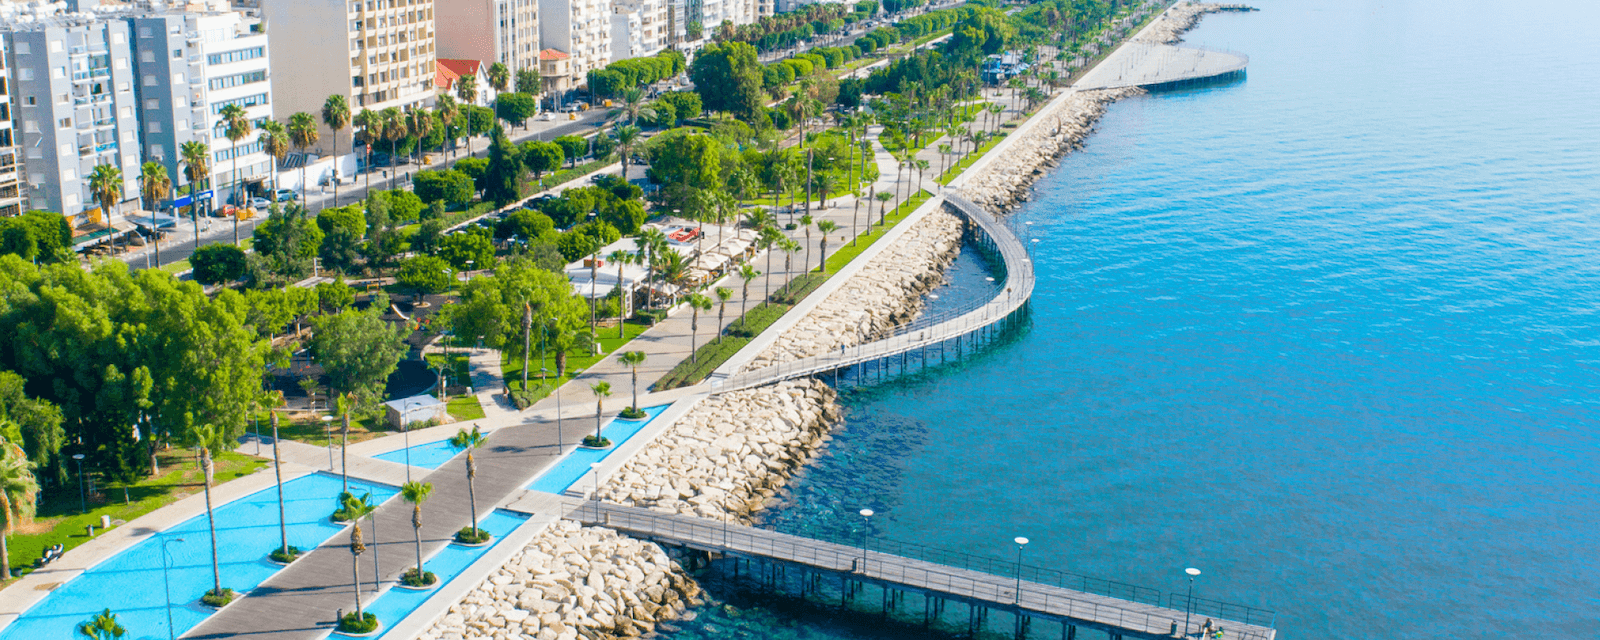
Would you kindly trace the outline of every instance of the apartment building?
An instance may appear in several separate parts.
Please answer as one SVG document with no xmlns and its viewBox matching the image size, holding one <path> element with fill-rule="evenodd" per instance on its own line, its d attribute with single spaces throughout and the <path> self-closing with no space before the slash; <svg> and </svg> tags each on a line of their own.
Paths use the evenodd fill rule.
<svg viewBox="0 0 1600 640">
<path fill-rule="evenodd" d="M 513 79 L 519 70 L 537 70 L 540 41 L 538 22 L 539 0 L 451 0 L 447 9 L 436 15 L 438 58 L 484 61 L 486 65 L 497 61 L 507 66 Z"/>
<path fill-rule="evenodd" d="M 590 70 L 602 68 L 612 61 L 612 0 L 539 0 L 539 30 L 544 48 L 557 50 L 570 55 L 569 70 L 573 84 L 583 84 Z"/>
<path fill-rule="evenodd" d="M 13 84 L 10 77 L 9 48 L 4 39 L 0 39 L 0 217 L 20 215 L 25 209 L 20 177 L 23 168 L 14 132 L 14 126 L 12 118 L 11 91 Z"/>
<path fill-rule="evenodd" d="M 280 120 L 297 111 L 319 115 L 329 95 L 346 95 L 353 114 L 365 109 L 406 108 L 424 105 L 435 97 L 436 57 L 435 0 L 259 0 L 268 33 L 282 33 L 294 44 L 272 48 L 269 59 L 275 72 L 270 83 Z M 316 151 L 325 153 L 337 148 L 341 154 L 351 149 L 352 129 L 346 126 L 336 137 L 324 125 Z"/>
<path fill-rule="evenodd" d="M 613 0 L 612 33 L 612 61 L 653 55 L 672 44 L 670 30 L 669 2 L 665 0 Z"/>
<path fill-rule="evenodd" d="M 144 160 L 163 163 L 177 186 L 188 183 L 180 164 L 182 146 L 190 141 L 208 144 L 212 151 L 210 188 L 216 192 L 218 202 L 243 204 L 250 187 L 260 188 L 274 170 L 275 160 L 263 151 L 258 124 L 274 117 L 271 88 L 270 51 L 267 36 L 254 20 L 234 11 L 131 16 L 133 44 L 138 81 L 136 85 Z M 252 130 L 236 144 L 226 136 L 221 110 L 228 105 L 240 105 L 252 124 Z"/>
<path fill-rule="evenodd" d="M 124 200 L 137 196 L 137 181 L 126 177 L 138 176 L 141 159 L 135 72 L 130 44 L 130 24 L 123 20 L 109 20 L 82 15 L 44 16 L 6 25 L 12 30 L 4 36 L 14 74 L 11 95 L 14 117 L 21 128 L 20 138 L 27 181 L 24 208 L 58 211 L 70 217 L 84 216 L 99 207 L 88 186 L 88 177 L 97 165 L 118 166 L 125 177 Z"/>
</svg>

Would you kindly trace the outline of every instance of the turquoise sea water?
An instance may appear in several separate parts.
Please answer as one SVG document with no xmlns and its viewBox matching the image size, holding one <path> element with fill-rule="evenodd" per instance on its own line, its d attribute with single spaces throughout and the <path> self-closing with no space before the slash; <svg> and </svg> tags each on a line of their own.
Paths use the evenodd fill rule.
<svg viewBox="0 0 1600 640">
<path fill-rule="evenodd" d="M 591 470 L 590 465 L 606 459 L 650 423 L 671 405 L 661 405 L 642 409 L 647 415 L 646 419 L 636 421 L 613 418 L 602 427 L 601 435 L 612 442 L 612 446 L 604 449 L 578 448 L 562 457 L 552 466 L 530 482 L 527 489 L 557 494 L 562 493 Z"/>
<path fill-rule="evenodd" d="M 75 627 L 109 606 L 128 630 L 128 640 L 168 639 L 166 584 L 170 584 L 172 625 L 179 636 L 216 612 L 198 601 L 214 585 L 208 522 L 203 513 L 120 552 L 60 586 L 0 633 L 1 640 L 73 639 Z M 280 543 L 277 489 L 272 487 L 214 508 L 222 585 L 241 593 L 249 591 L 283 568 L 265 557 Z M 340 477 L 317 473 L 284 482 L 285 510 L 290 545 L 306 550 L 313 549 L 343 528 L 328 519 L 342 486 Z M 376 504 L 395 495 L 395 488 L 350 480 L 353 493 L 371 493 Z M 164 584 L 162 549 L 164 543 L 169 555 Z"/>
<path fill-rule="evenodd" d="M 1181 593 L 1184 567 L 1201 568 L 1195 595 L 1273 609 L 1285 639 L 1594 638 L 1600 625 L 1600 518 L 1595 512 L 1600 384 L 1600 47 L 1600 4 L 1566 0 L 1256 1 L 1262 12 L 1207 16 L 1188 42 L 1249 53 L 1249 78 L 1227 85 L 1127 100 L 1112 107 L 1087 145 L 1037 186 L 1037 197 L 1014 221 L 1031 221 L 1040 283 L 1029 325 L 1010 342 L 942 372 L 846 395 L 850 419 L 838 439 L 772 518 L 781 528 L 854 531 L 859 507 L 873 507 L 875 534 L 1010 559 L 1012 536 L 1028 536 L 1027 561 Z M 671 637 L 916 637 L 915 628 L 881 628 L 819 611 L 736 604 L 709 608 Z"/>
</svg>

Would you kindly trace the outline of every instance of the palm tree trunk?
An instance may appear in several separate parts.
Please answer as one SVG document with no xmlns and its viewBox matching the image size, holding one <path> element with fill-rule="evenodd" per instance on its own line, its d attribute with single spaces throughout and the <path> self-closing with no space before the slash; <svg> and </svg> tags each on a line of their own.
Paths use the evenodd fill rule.
<svg viewBox="0 0 1600 640">
<path fill-rule="evenodd" d="M 339 179 L 338 181 L 339 158 L 337 151 L 337 139 L 340 131 L 336 130 L 333 133 L 332 149 L 333 147 L 333 165 L 334 173 L 333 177 L 334 187 L 334 207 L 339 206 L 338 193 Z"/>
<path fill-rule="evenodd" d="M 691 324 L 691 363 L 697 362 L 698 318 L 699 307 L 691 300 L 691 304 L 693 308 Z"/>
<path fill-rule="evenodd" d="M 413 520 L 416 557 L 417 562 L 416 567 L 418 579 L 421 580 L 424 578 L 420 532 L 421 523 L 420 516 L 420 503 L 414 506 Z"/>
<path fill-rule="evenodd" d="M 349 492 L 348 480 L 347 449 L 349 429 L 350 425 L 348 412 L 343 416 L 340 457 L 341 461 L 342 490 L 345 494 Z"/>
<path fill-rule="evenodd" d="M 280 533 L 281 543 L 280 550 L 287 554 L 288 550 L 286 526 L 286 517 L 281 468 L 281 458 L 279 452 L 279 435 L 278 431 L 279 421 L 276 413 L 272 412 L 270 418 L 273 431 L 273 463 L 276 481 L 278 501 L 278 506 L 280 513 Z"/>
<path fill-rule="evenodd" d="M 237 150 L 235 148 L 233 162 L 233 181 L 235 206 L 241 210 L 244 203 L 240 193 L 237 168 L 238 160 Z M 235 214 L 232 216 L 233 220 L 234 241 L 235 246 L 239 246 L 240 242 L 239 231 L 239 217 L 236 210 Z"/>
<path fill-rule="evenodd" d="M 819 268 L 822 274 L 826 275 L 826 236 L 824 236 L 820 243 L 821 247 L 821 258 L 819 262 Z"/>
<path fill-rule="evenodd" d="M 471 524 L 474 536 L 478 534 L 478 520 L 476 512 L 475 497 L 475 459 L 469 449 L 468 456 L 469 501 L 469 507 L 472 518 Z"/>
<path fill-rule="evenodd" d="M 355 595 L 355 615 L 357 620 L 365 622 L 361 607 L 361 583 L 359 575 L 359 555 L 352 551 L 353 587 Z"/>
<path fill-rule="evenodd" d="M 211 462 L 208 450 L 202 450 L 202 463 L 204 467 L 204 490 L 209 530 L 214 579 L 214 588 L 213 593 L 220 596 L 222 592 L 220 580 L 220 565 L 217 546 L 216 531 L 211 495 Z"/>
<path fill-rule="evenodd" d="M 8 580 L 12 577 L 9 562 L 9 551 L 6 539 L 10 532 L 11 514 L 11 504 L 9 498 L 4 492 L 0 490 L 0 514 L 5 520 L 3 527 L 0 527 L 0 579 Z"/>
<path fill-rule="evenodd" d="M 637 385 L 637 365 L 631 366 L 632 372 L 632 386 L 633 406 L 636 410 L 638 408 L 637 393 L 638 388 Z"/>
</svg>

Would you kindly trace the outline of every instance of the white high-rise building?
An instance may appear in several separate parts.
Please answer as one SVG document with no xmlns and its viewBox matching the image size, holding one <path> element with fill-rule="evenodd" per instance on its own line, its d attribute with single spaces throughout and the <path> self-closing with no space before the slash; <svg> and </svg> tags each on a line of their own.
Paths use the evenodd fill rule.
<svg viewBox="0 0 1600 640">
<path fill-rule="evenodd" d="M 514 80 L 517 72 L 523 70 L 537 71 L 540 40 L 538 21 L 539 0 L 452 0 L 446 10 L 436 15 L 438 49 L 440 58 L 475 60 L 488 64 L 498 62 L 506 65 Z"/>
<path fill-rule="evenodd" d="M 575 85 L 584 83 L 589 71 L 601 68 L 612 62 L 612 0 L 539 0 L 539 27 L 543 47 L 569 54 L 568 70 Z"/>
<path fill-rule="evenodd" d="M 423 105 L 434 97 L 436 46 L 434 0 L 260 0 L 267 30 L 279 45 L 272 48 L 273 89 L 280 121 L 297 112 L 312 113 L 320 123 L 321 108 L 331 94 L 346 95 L 353 115 L 364 109 L 407 108 Z M 350 149 L 353 131 L 348 126 L 338 135 L 337 148 L 342 155 Z M 335 141 L 324 126 L 317 149 L 332 150 Z"/>
<path fill-rule="evenodd" d="M 23 167 L 14 135 L 12 116 L 11 92 L 13 85 L 10 74 L 9 54 L 7 44 L 4 39 L 0 39 L 0 217 L 16 216 L 23 212 L 24 204 L 20 178 Z"/>
</svg>

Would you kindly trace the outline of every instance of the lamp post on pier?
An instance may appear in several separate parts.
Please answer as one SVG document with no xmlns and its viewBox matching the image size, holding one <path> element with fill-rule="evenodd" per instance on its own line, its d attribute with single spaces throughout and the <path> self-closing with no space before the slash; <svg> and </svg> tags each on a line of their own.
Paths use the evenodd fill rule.
<svg viewBox="0 0 1600 640">
<path fill-rule="evenodd" d="M 1017 537 L 1013 539 L 1017 546 L 1018 556 L 1016 578 L 1016 587 L 1014 595 L 1014 604 L 1020 604 L 1022 565 L 1023 550 L 1025 545 L 1029 543 L 1029 539 L 1025 537 Z"/>
<path fill-rule="evenodd" d="M 870 521 L 870 517 L 874 515 L 874 511 L 869 508 L 864 508 L 858 512 L 863 518 L 864 525 L 862 537 L 862 555 L 861 572 L 865 573 L 867 566 L 867 546 L 869 538 Z"/>
<path fill-rule="evenodd" d="M 1185 615 L 1184 636 L 1187 637 L 1189 633 L 1190 616 L 1192 611 L 1192 597 L 1194 581 L 1195 577 L 1201 575 L 1201 570 L 1191 567 L 1185 569 L 1185 573 L 1189 576 L 1188 583 L 1188 589 L 1185 604 Z"/>
<path fill-rule="evenodd" d="M 86 513 L 86 492 L 82 465 L 85 455 L 81 454 L 74 454 L 72 457 L 77 463 L 79 479 L 80 479 L 80 514 Z"/>
</svg>

